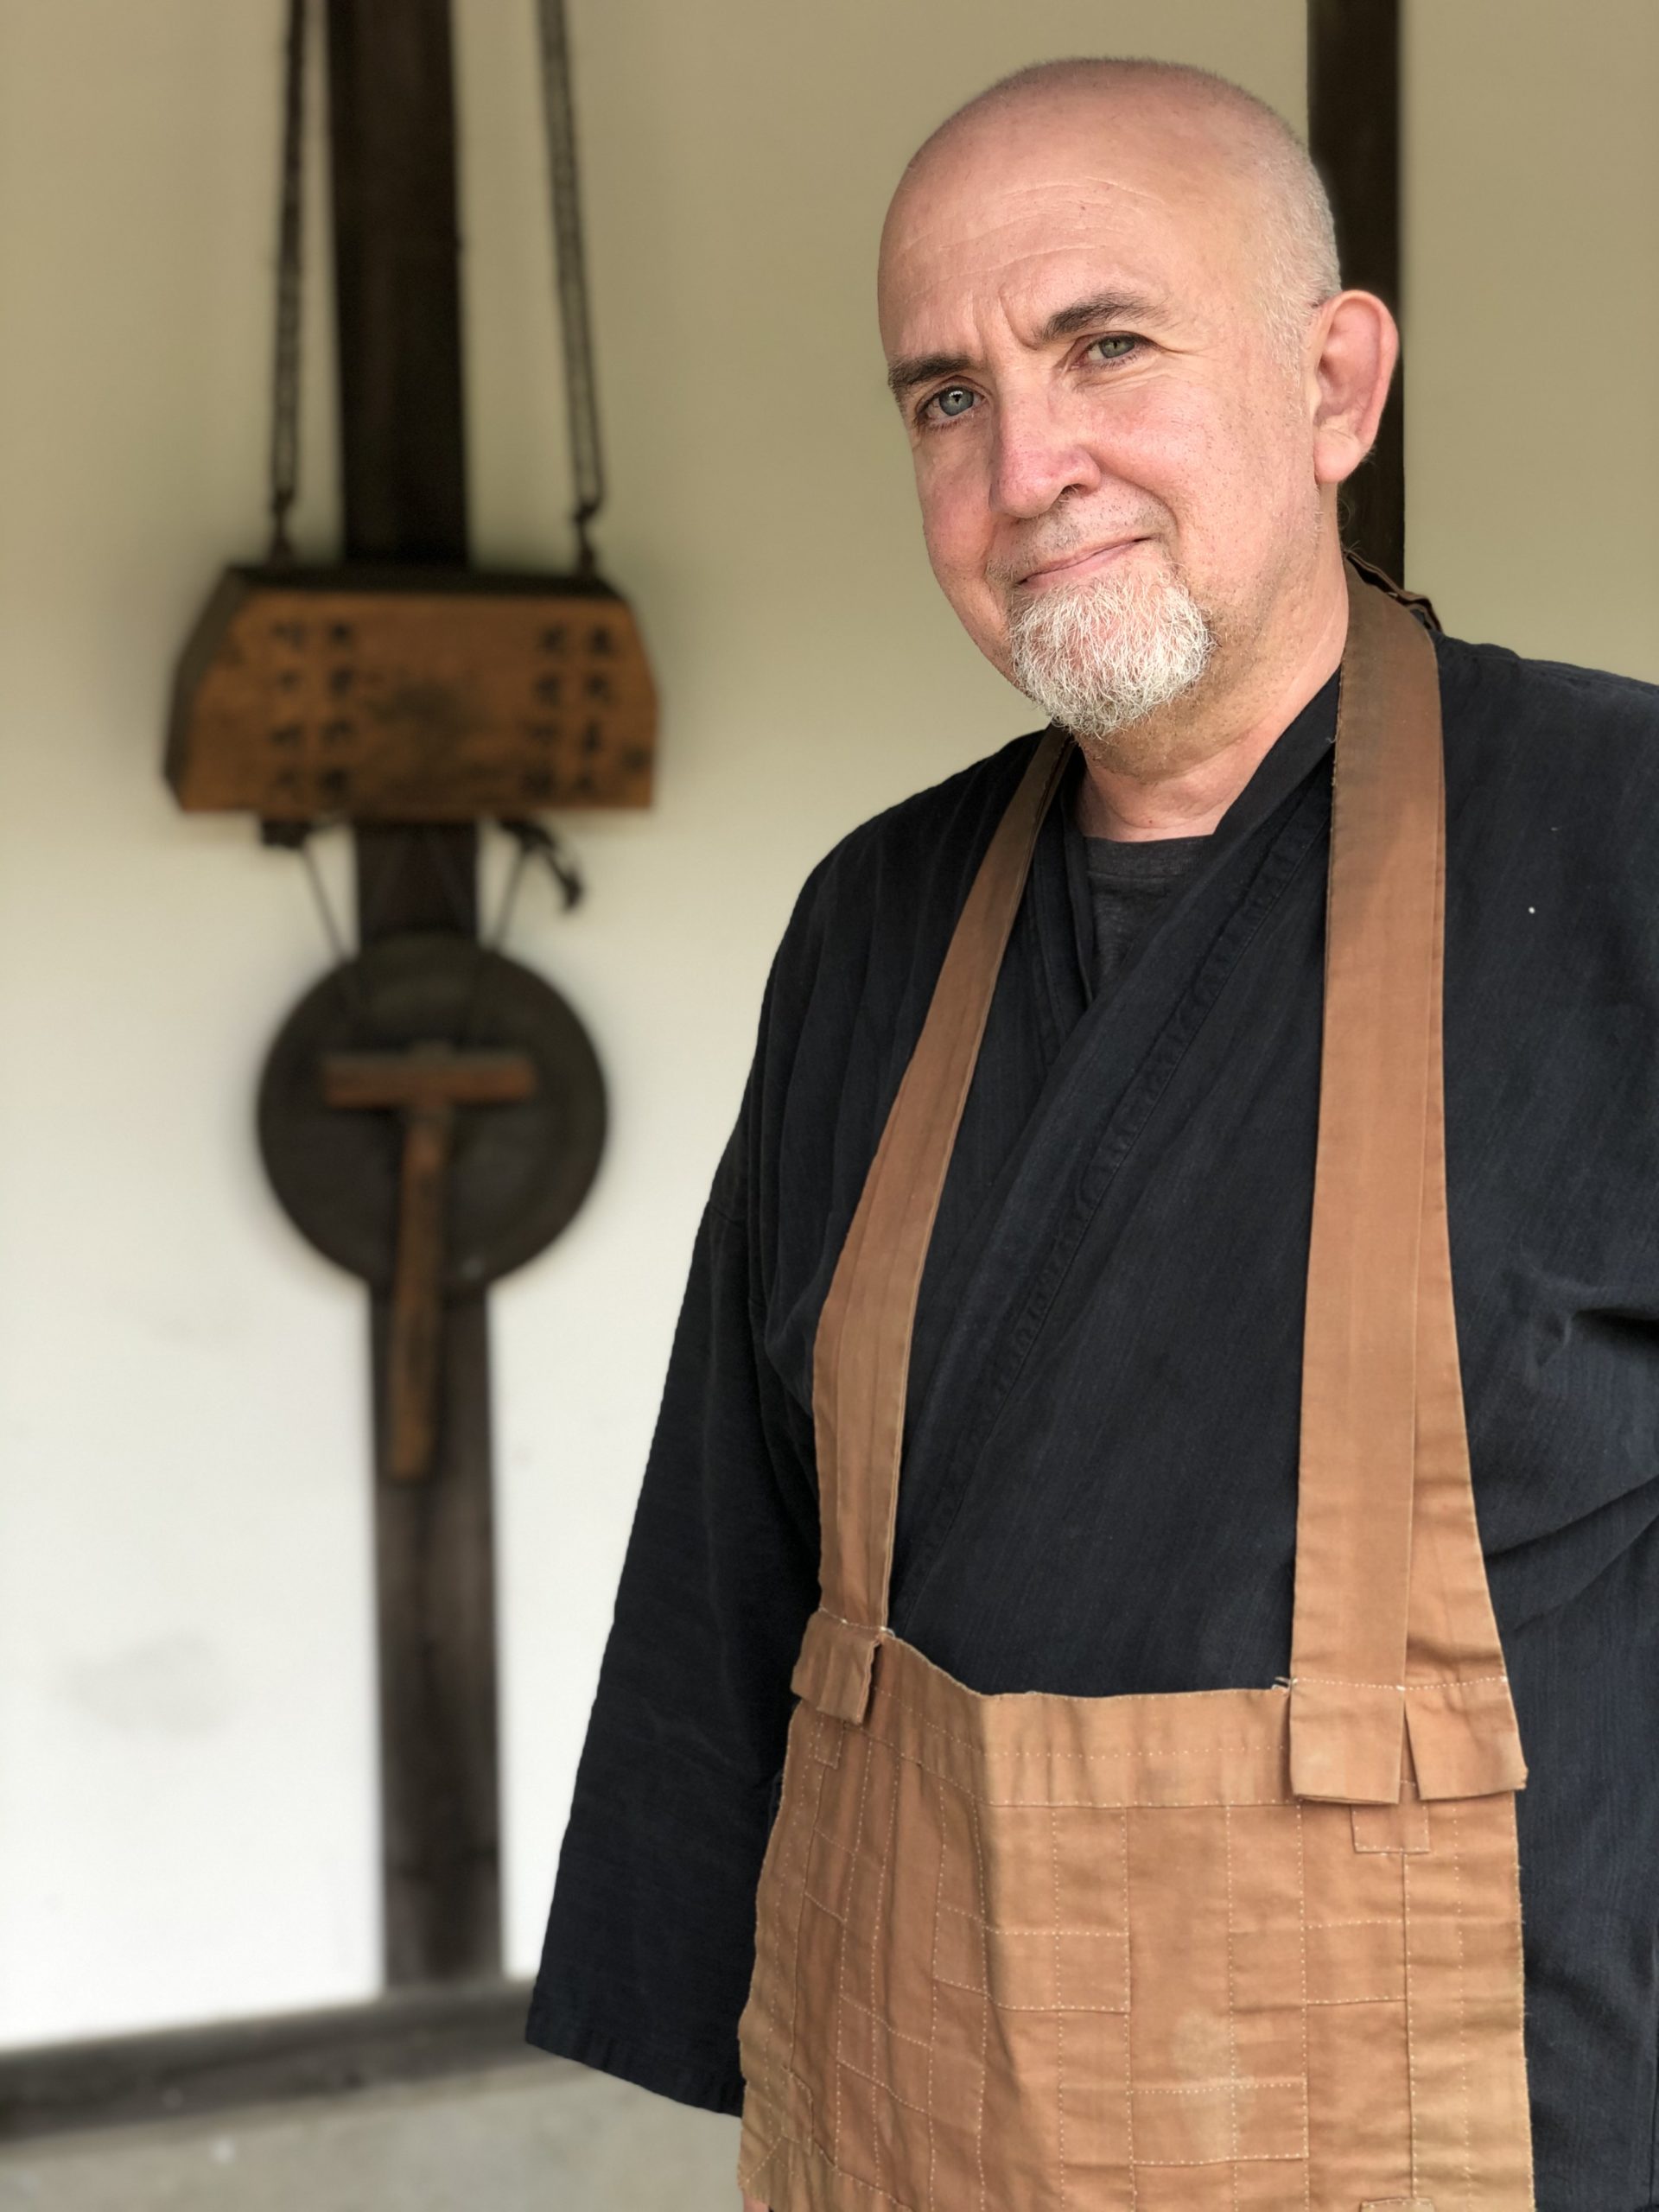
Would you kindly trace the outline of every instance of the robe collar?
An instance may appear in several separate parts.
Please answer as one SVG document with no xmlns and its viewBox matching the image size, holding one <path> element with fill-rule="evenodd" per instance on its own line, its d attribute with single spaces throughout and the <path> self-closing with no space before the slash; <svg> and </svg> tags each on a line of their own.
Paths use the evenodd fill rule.
<svg viewBox="0 0 1659 2212">
<path fill-rule="evenodd" d="M 1241 839 L 1254 831 L 1326 760 L 1335 740 L 1340 673 L 1338 670 L 1299 713 L 1270 747 L 1211 836 L 1211 845 L 1194 875 L 1202 876 Z M 1082 753 L 1075 748 L 1053 808 L 1058 821 L 1079 977 L 1086 1001 L 1093 999 L 1095 924 L 1087 866 L 1087 841 L 1077 821 L 1077 802 L 1084 766 Z"/>
</svg>

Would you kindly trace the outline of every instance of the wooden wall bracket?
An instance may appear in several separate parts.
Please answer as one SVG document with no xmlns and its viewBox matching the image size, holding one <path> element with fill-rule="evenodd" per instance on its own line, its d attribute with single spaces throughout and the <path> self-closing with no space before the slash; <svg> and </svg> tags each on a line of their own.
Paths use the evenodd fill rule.
<svg viewBox="0 0 1659 2212">
<path fill-rule="evenodd" d="M 1376 292 L 1399 317 L 1402 311 L 1401 79 L 1401 0 L 1308 0 L 1306 27 L 1310 148 L 1331 195 L 1345 284 Z M 1397 582 L 1405 582 L 1404 363 L 1402 359 L 1370 456 L 1343 488 L 1345 542 Z"/>
</svg>

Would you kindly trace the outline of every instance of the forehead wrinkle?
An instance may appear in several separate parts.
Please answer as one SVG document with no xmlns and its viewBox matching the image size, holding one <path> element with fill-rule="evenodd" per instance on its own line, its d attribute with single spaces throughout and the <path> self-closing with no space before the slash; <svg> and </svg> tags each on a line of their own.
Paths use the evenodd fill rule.
<svg viewBox="0 0 1659 2212">
<path fill-rule="evenodd" d="M 1003 195 L 1011 198 L 1033 198 L 1058 192 L 1067 194 L 1080 189 L 1096 189 L 1108 193 L 1167 205 L 1169 195 L 1147 186 L 1132 184 L 1121 175 L 1071 171 L 1061 172 L 1022 181 L 1012 181 L 1002 188 Z"/>
<path fill-rule="evenodd" d="M 926 250 L 944 238 L 953 244 L 977 245 L 1043 218 L 1052 219 L 1055 198 L 1076 201 L 1070 211 L 1077 219 L 1106 212 L 1100 200 L 1076 199 L 1077 194 L 1097 193 L 1108 202 L 1117 197 L 1167 208 L 1173 204 L 1167 195 L 1135 187 L 1109 177 L 1058 178 L 1004 189 L 994 195 L 998 206 L 986 207 L 980 219 L 965 228 L 952 220 L 949 204 L 932 206 L 931 218 L 900 232 L 891 219 L 885 259 Z M 906 213 L 902 198 L 895 203 L 895 214 Z"/>
</svg>

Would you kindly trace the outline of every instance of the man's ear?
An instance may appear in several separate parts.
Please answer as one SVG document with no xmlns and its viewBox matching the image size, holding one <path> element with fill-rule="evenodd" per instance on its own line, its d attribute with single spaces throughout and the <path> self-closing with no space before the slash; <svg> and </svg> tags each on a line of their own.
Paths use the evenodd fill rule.
<svg viewBox="0 0 1659 2212">
<path fill-rule="evenodd" d="M 1325 303 L 1310 339 L 1309 390 L 1314 440 L 1314 477 L 1320 486 L 1339 485 L 1357 467 L 1373 444 L 1400 349 L 1398 328 L 1389 308 L 1378 296 L 1363 290 L 1345 290 Z"/>
</svg>

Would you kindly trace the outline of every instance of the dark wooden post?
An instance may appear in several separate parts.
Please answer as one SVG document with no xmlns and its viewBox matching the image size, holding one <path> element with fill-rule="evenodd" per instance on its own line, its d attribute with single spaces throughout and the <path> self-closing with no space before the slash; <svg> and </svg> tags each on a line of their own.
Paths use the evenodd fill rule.
<svg viewBox="0 0 1659 2212">
<path fill-rule="evenodd" d="M 1401 302 L 1400 70 L 1400 0 L 1308 0 L 1307 35 L 1309 134 L 1311 149 L 1332 197 L 1345 283 L 1379 294 L 1399 315 Z M 1403 361 L 1396 375 L 1371 457 L 1346 486 L 1347 543 L 1400 582 L 1405 582 Z"/>
<path fill-rule="evenodd" d="M 461 563 L 467 554 L 452 48 L 448 0 L 327 0 L 346 557 L 353 561 Z M 482 1295 L 450 1302 L 442 1329 L 443 1414 L 434 1471 L 425 1481 L 375 1481 L 386 1978 L 393 1985 L 495 1975 L 500 1966 L 499 1808 L 487 1337 Z M 405 930 L 476 932 L 476 833 L 470 828 L 360 828 L 356 834 L 359 934 L 364 945 Z M 372 1313 L 378 1470 L 385 1467 L 383 1385 L 390 1300 L 376 1297 Z"/>
</svg>

